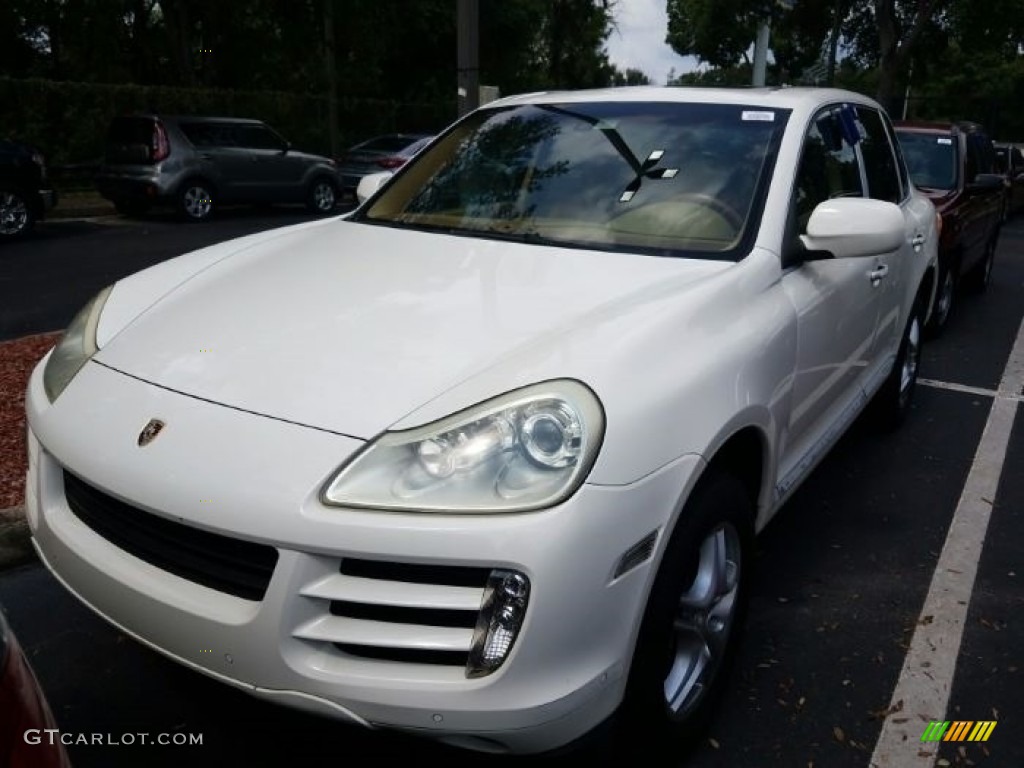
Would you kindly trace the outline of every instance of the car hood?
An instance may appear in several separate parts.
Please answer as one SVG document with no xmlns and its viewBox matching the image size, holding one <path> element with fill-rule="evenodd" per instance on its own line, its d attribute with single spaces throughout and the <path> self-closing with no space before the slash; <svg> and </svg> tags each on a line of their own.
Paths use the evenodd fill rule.
<svg viewBox="0 0 1024 768">
<path fill-rule="evenodd" d="M 621 324 L 623 315 L 645 305 L 645 297 L 663 294 L 667 282 L 682 286 L 726 269 L 729 263 L 560 248 L 411 231 L 343 221 L 259 239 L 247 238 L 231 256 L 211 261 L 167 293 L 143 284 L 136 289 L 157 299 L 108 341 L 94 359 L 110 367 L 172 390 L 248 411 L 368 440 L 427 402 L 509 356 L 533 349 L 560 363 L 543 378 L 573 375 L 579 361 L 548 354 L 562 335 L 600 325 L 603 333 Z M 133 290 L 115 291 L 112 302 L 132 302 Z M 600 323 L 615 314 L 615 324 Z"/>
</svg>

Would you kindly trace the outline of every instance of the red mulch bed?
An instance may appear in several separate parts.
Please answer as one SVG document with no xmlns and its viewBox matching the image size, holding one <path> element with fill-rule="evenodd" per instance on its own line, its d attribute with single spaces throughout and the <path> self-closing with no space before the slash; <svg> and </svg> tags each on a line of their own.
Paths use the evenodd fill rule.
<svg viewBox="0 0 1024 768">
<path fill-rule="evenodd" d="M 26 461 L 24 396 L 29 376 L 35 365 L 55 343 L 59 333 L 47 333 L 0 343 L 0 456 L 4 457 L 0 463 L 0 510 L 23 504 Z"/>
</svg>

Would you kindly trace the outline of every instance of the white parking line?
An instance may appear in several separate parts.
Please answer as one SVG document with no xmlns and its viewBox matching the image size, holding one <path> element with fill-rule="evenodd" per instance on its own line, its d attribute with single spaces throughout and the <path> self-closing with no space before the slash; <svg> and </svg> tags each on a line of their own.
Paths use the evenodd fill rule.
<svg viewBox="0 0 1024 768">
<path fill-rule="evenodd" d="M 966 385 L 960 384 L 953 382 L 946 382 L 922 378 L 917 382 L 922 386 L 993 398 L 1000 398 L 1014 400 L 1018 402 L 1024 400 L 1024 395 L 1007 391 L 999 390 L 994 390 Z"/>
<path fill-rule="evenodd" d="M 1024 380 L 1024 326 L 1022 322 L 997 392 L 989 392 L 994 401 L 941 553 L 899 678 L 871 762 L 872 768 L 920 768 L 933 766 L 938 755 L 938 743 L 921 743 L 922 733 L 930 720 L 945 720 L 967 613 L 984 541 Z M 964 718 L 985 718 L 989 712 L 965 712 Z"/>
</svg>

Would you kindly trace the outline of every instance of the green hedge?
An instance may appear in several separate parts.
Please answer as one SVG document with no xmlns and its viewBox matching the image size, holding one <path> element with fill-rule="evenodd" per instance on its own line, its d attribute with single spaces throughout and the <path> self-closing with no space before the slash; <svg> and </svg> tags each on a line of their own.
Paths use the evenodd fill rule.
<svg viewBox="0 0 1024 768">
<path fill-rule="evenodd" d="M 43 150 L 52 166 L 91 163 L 102 156 L 105 131 L 112 116 L 136 112 L 209 115 L 257 118 L 268 122 L 299 149 L 327 154 L 330 147 L 326 97 L 273 91 L 193 89 L 127 84 L 106 84 L 0 77 L 0 137 L 30 142 Z M 393 131 L 436 132 L 455 118 L 455 103 L 403 103 L 388 99 L 339 98 L 339 147 L 343 148 L 374 135 Z"/>
</svg>

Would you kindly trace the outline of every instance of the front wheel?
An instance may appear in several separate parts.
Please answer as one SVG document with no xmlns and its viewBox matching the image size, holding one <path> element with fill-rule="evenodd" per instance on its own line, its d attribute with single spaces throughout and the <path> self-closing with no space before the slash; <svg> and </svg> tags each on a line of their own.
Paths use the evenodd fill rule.
<svg viewBox="0 0 1024 768">
<path fill-rule="evenodd" d="M 928 326 L 929 334 L 934 337 L 940 336 L 947 326 L 955 305 L 957 286 L 957 264 L 953 262 L 945 265 L 940 265 L 938 289 L 935 298 L 935 305 Z"/>
<path fill-rule="evenodd" d="M 921 299 L 917 300 L 913 306 L 903 334 L 892 371 L 876 395 L 873 405 L 880 425 L 885 429 L 894 429 L 902 424 L 909 413 L 918 378 L 922 341 L 922 318 Z"/>
<path fill-rule="evenodd" d="M 625 696 L 620 713 L 621 742 L 631 734 L 643 733 L 652 737 L 643 741 L 656 750 L 667 745 L 690 746 L 702 735 L 724 691 L 745 616 L 750 575 L 753 532 L 753 504 L 741 482 L 732 475 L 709 470 L 713 473 L 702 478 L 685 508 L 668 543 L 652 588 L 638 637 Z"/>
<path fill-rule="evenodd" d="M 334 210 L 337 202 L 337 191 L 334 183 L 324 177 L 313 181 L 307 194 L 307 208 L 312 212 L 316 214 L 327 214 Z"/>
<path fill-rule="evenodd" d="M 191 179 L 184 184 L 178 194 L 178 212 L 186 221 L 195 222 L 205 221 L 212 215 L 214 208 L 214 197 L 211 185 L 201 179 Z"/>
</svg>

